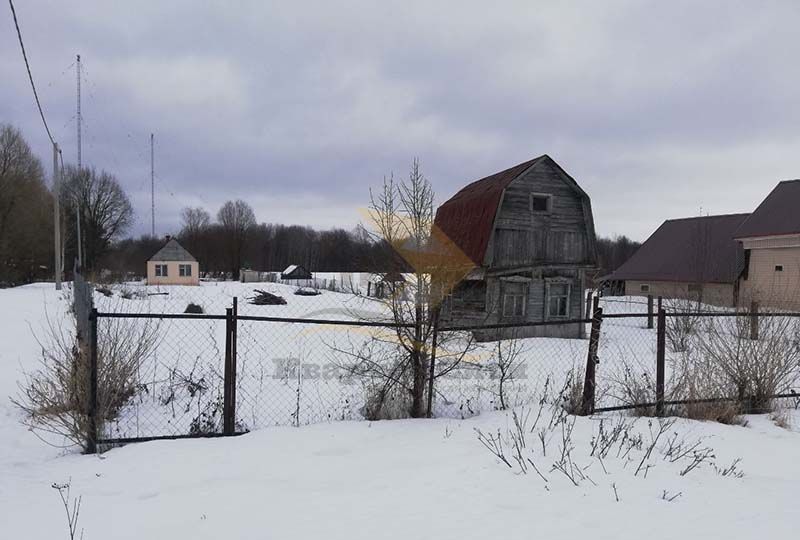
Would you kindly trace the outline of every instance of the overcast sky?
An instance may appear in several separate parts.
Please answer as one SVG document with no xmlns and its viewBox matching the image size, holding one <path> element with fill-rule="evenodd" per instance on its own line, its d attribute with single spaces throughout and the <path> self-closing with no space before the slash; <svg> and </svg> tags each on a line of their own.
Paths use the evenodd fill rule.
<svg viewBox="0 0 800 540">
<path fill-rule="evenodd" d="M 76 162 L 75 53 L 83 56 L 84 163 L 114 172 L 131 195 L 137 216 L 133 234 L 149 232 L 149 133 L 156 133 L 156 233 L 176 232 L 181 207 L 200 204 L 213 214 L 226 199 L 243 198 L 251 203 L 259 221 L 353 228 L 360 220 L 370 187 L 379 185 L 384 174 L 406 175 L 412 158 L 417 155 L 441 202 L 471 181 L 547 152 L 591 195 L 597 233 L 645 239 L 664 219 L 702 214 L 751 211 L 779 180 L 800 177 L 800 2 L 408 2 L 149 2 L 16 0 L 16 9 L 45 113 L 67 161 Z M 10 13 L 6 5 L 0 15 L 0 121 L 19 126 L 49 169 L 51 154 L 26 76 Z"/>
</svg>

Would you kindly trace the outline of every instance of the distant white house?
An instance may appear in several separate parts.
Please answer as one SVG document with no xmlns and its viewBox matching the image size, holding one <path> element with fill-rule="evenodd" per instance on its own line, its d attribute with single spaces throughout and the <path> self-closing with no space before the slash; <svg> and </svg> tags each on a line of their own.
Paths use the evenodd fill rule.
<svg viewBox="0 0 800 540">
<path fill-rule="evenodd" d="M 195 258 L 173 238 L 168 236 L 166 244 L 154 255 L 147 261 L 147 284 L 152 285 L 199 285 L 199 264 Z"/>
</svg>

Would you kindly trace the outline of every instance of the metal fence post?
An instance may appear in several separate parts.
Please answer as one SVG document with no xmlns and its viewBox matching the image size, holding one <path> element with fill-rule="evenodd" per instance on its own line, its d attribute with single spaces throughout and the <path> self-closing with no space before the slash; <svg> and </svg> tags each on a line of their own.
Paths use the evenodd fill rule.
<svg viewBox="0 0 800 540">
<path fill-rule="evenodd" d="M 662 307 L 658 313 L 657 339 L 656 394 L 656 415 L 661 417 L 664 413 L 664 407 L 665 367 L 666 331 L 666 312 Z"/>
<path fill-rule="evenodd" d="M 750 313 L 750 340 L 759 340 L 759 303 L 754 300 L 751 304 Z"/>
<path fill-rule="evenodd" d="M 89 383 L 87 401 L 87 429 L 86 452 L 90 454 L 96 453 L 97 449 L 96 445 L 97 437 L 97 404 L 98 382 L 98 313 L 96 308 L 93 308 L 89 315 Z"/>
<path fill-rule="evenodd" d="M 234 432 L 235 430 L 235 424 L 237 400 L 237 387 L 238 349 L 238 297 L 233 297 L 232 314 L 232 318 L 231 339 L 232 343 L 231 364 L 231 372 L 232 376 L 231 381 L 231 398 L 232 416 L 234 424 Z"/>
<path fill-rule="evenodd" d="M 647 318 L 647 329 L 653 329 L 654 325 L 654 298 L 652 294 L 647 295 L 647 307 L 648 311 Z"/>
<path fill-rule="evenodd" d="M 582 415 L 589 415 L 593 413 L 595 408 L 596 366 L 598 359 L 597 354 L 598 350 L 603 310 L 599 307 L 595 307 L 592 321 L 585 374 L 583 389 L 582 410 Z"/>
<path fill-rule="evenodd" d="M 235 422 L 233 396 L 232 390 L 233 372 L 233 308 L 226 308 L 226 332 L 224 376 L 223 395 L 223 435 L 233 435 L 235 431 Z"/>
</svg>

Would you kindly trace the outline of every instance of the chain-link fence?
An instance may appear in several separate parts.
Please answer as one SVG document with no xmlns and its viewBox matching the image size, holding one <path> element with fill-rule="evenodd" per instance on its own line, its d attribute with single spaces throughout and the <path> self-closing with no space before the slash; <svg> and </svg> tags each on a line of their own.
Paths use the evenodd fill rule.
<svg viewBox="0 0 800 540">
<path fill-rule="evenodd" d="M 93 349 L 96 358 L 94 407 L 98 443 L 114 443 L 148 439 L 229 435 L 271 426 L 296 426 L 329 421 L 394 418 L 408 415 L 410 393 L 423 391 L 431 416 L 461 418 L 538 401 L 552 395 L 577 413 L 631 408 L 663 413 L 666 406 L 685 401 L 752 398 L 753 388 L 718 384 L 696 385 L 713 368 L 724 375 L 724 356 L 732 350 L 742 351 L 734 363 L 748 366 L 750 378 L 770 382 L 771 395 L 793 396 L 799 376 L 800 346 L 800 316 L 791 314 L 674 311 L 644 299 L 619 302 L 603 299 L 588 319 L 435 328 L 421 343 L 408 345 L 413 325 L 397 323 L 384 303 L 366 295 L 273 283 L 218 283 L 195 288 L 118 286 L 94 292 Z M 578 328 L 584 337 L 528 337 L 534 327 L 537 335 L 559 335 L 546 327 Z M 419 366 L 407 360 L 419 346 Z M 415 373 L 422 371 L 424 390 L 415 383 Z M 708 364 L 717 351 L 717 365 Z"/>
</svg>

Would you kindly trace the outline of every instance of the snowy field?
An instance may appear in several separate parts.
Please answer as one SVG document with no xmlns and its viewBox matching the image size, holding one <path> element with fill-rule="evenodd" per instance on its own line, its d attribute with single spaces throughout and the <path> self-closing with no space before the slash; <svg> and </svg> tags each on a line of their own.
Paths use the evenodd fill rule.
<svg viewBox="0 0 800 540">
<path fill-rule="evenodd" d="M 589 533 L 594 538 L 750 538 L 792 534 L 798 527 L 795 490 L 800 480 L 800 414 L 790 409 L 778 424 L 768 415 L 747 417 L 747 427 L 677 420 L 657 442 L 650 457 L 644 457 L 658 424 L 611 415 L 603 417 L 604 434 L 625 422 L 625 433 L 603 460 L 591 443 L 599 438 L 601 417 L 568 419 L 552 424 L 553 408 L 545 404 L 539 421 L 536 400 L 543 375 L 561 376 L 585 362 L 585 340 L 525 340 L 526 376 L 515 382 L 511 400 L 535 403 L 515 410 L 526 420 L 526 453 L 545 478 L 529 467 L 526 475 L 511 457 L 513 422 L 508 413 L 493 411 L 497 387 L 491 378 L 455 377 L 437 406 L 437 420 L 367 422 L 358 420 L 358 403 L 348 404 L 350 415 L 328 417 L 326 410 L 342 411 L 340 381 L 307 377 L 315 368 L 288 370 L 299 383 L 269 379 L 269 387 L 259 387 L 256 367 L 241 370 L 240 400 L 253 401 L 253 395 L 272 396 L 249 412 L 280 411 L 261 420 L 241 418 L 254 432 L 236 438 L 151 442 L 113 449 L 98 458 L 46 445 L 19 424 L 20 415 L 6 396 L 15 395 L 24 372 L 36 368 L 40 351 L 34 334 L 41 335 L 48 321 L 64 320 L 64 297 L 43 284 L 0 291 L 0 512 L 0 538 L 66 538 L 66 517 L 51 483 L 71 481 L 73 495 L 83 496 L 80 519 L 86 538 L 343 538 L 572 538 Z M 171 294 L 127 300 L 96 295 L 100 310 L 182 312 L 188 301 L 200 303 L 208 313 L 222 313 L 235 295 L 241 299 L 256 287 L 283 293 L 287 306 L 251 306 L 240 302 L 240 314 L 341 318 L 380 314 L 378 303 L 329 291 L 318 297 L 298 297 L 282 285 L 221 283 L 177 290 L 160 289 Z M 297 359 L 301 364 L 318 365 L 330 359 L 321 344 L 352 342 L 361 334 L 333 329 L 315 331 L 276 324 L 240 328 L 239 355 L 273 375 L 275 358 Z M 614 322 L 600 351 L 599 378 L 623 354 L 654 361 L 654 331 L 643 328 L 644 320 L 627 319 Z M 177 342 L 160 341 L 158 366 L 182 366 L 221 362 L 221 355 L 207 353 L 209 341 L 224 344 L 223 322 L 202 321 L 210 326 Z M 502 437 L 510 468 L 479 443 L 476 430 Z M 127 410 L 127 422 L 113 428 L 125 434 L 163 405 Z M 713 453 L 685 474 L 693 453 L 677 459 L 669 445 L 689 448 Z M 184 321 L 173 321 L 158 327 L 164 337 L 186 329 Z M 557 469 L 567 446 L 573 479 Z M 491 344 L 475 356 L 475 363 L 490 362 Z M 620 305 L 619 311 L 642 309 L 640 304 Z M 173 424 L 182 430 L 185 415 L 177 415 Z M 564 431 L 574 422 L 572 434 L 564 445 Z M 351 385 L 354 401 L 361 394 Z M 323 393 L 323 384 L 337 387 Z M 301 407 L 295 407 L 300 387 Z"/>
</svg>

